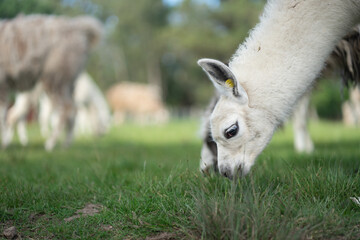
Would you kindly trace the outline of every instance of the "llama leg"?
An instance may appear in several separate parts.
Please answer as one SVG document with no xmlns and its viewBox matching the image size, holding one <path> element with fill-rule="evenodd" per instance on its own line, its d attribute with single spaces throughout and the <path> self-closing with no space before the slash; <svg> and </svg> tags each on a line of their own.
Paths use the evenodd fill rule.
<svg viewBox="0 0 360 240">
<path fill-rule="evenodd" d="M 7 107 L 7 101 L 0 101 L 0 123 L 2 142 L 2 148 L 6 148 L 7 145 L 5 144 L 4 139 L 6 139 L 7 127 L 6 121 Z"/>
<path fill-rule="evenodd" d="M 58 104 L 51 103 L 55 106 L 60 106 L 54 112 L 54 113 L 51 118 L 52 126 L 52 131 L 51 135 L 47 140 L 45 144 L 45 149 L 48 151 L 52 151 L 55 146 L 60 135 L 62 130 L 65 128 L 66 130 L 66 138 L 64 144 L 66 147 L 70 145 L 72 141 L 73 137 L 73 132 L 75 119 L 76 109 L 73 103 L 69 101 L 65 102 L 67 103 L 56 103 Z"/>
<path fill-rule="evenodd" d="M 2 148 L 6 148 L 7 145 L 5 141 L 7 137 L 7 130 L 8 132 L 7 125 L 7 121 L 6 121 L 8 105 L 8 94 L 9 90 L 6 84 L 2 83 L 3 84 L 0 84 L 0 126 L 2 142 Z M 2 78 L 1 73 L 0 71 L 0 81 L 1 83 Z"/>
<path fill-rule="evenodd" d="M 49 136 L 50 132 L 49 128 L 49 124 L 51 123 L 52 112 L 53 106 L 52 108 L 52 104 L 48 96 L 44 93 L 40 98 L 39 111 L 39 119 L 41 134 L 44 138 Z M 55 117 L 56 116 L 52 117 L 55 118 Z"/>
<path fill-rule="evenodd" d="M 6 148 L 7 145 L 5 141 L 6 137 L 7 130 L 6 127 L 6 105 L 1 104 L 0 107 L 0 118 L 1 126 L 2 142 L 2 147 L 5 148 Z"/>
<path fill-rule="evenodd" d="M 66 147 L 70 145 L 73 139 L 73 134 L 76 112 L 76 107 L 74 102 L 71 96 L 64 95 L 62 96 L 58 96 L 50 98 L 51 99 L 52 111 L 51 122 L 52 128 L 52 132 L 50 136 L 47 140 L 45 144 L 45 149 L 50 152 L 55 146 L 60 135 L 62 130 L 65 129 L 66 133 L 64 145 Z"/>
<path fill-rule="evenodd" d="M 45 143 L 45 149 L 48 151 L 52 151 L 56 144 L 59 137 L 60 137 L 61 133 L 64 128 L 66 119 L 65 107 L 63 103 L 59 101 L 58 97 L 54 97 L 50 98 L 50 96 L 48 99 L 50 103 L 49 106 L 51 106 L 48 111 L 45 115 L 44 120 L 47 124 L 50 120 L 51 131 Z"/>
<path fill-rule="evenodd" d="M 20 142 L 23 146 L 26 146 L 28 143 L 28 137 L 26 127 L 26 118 L 23 118 L 19 120 L 17 126 L 17 130 Z"/>
<path fill-rule="evenodd" d="M 307 128 L 309 109 L 310 98 L 310 94 L 305 94 L 300 100 L 297 107 L 294 112 L 293 118 L 294 142 L 295 148 L 297 152 L 304 152 L 309 153 L 313 152 L 314 148 L 314 146 L 310 136 Z"/>
<path fill-rule="evenodd" d="M 71 102 L 69 101 L 66 106 L 65 111 L 65 126 L 66 134 L 64 143 L 64 147 L 69 147 L 73 141 L 74 131 L 75 122 L 76 114 L 76 107 L 74 102 Z"/>
<path fill-rule="evenodd" d="M 1 114 L 1 118 L 3 118 L 4 124 L 2 126 L 2 148 L 7 148 L 7 147 L 11 142 L 13 138 L 14 133 L 13 126 L 9 126 L 6 120 L 7 112 L 5 109 L 5 113 L 3 112 Z M 5 114 L 5 117 L 4 116 L 3 114 Z M 3 109 L 1 110 L 2 112 L 3 110 Z"/>
<path fill-rule="evenodd" d="M 56 144 L 57 140 L 59 137 L 64 125 L 63 126 L 63 121 L 61 121 L 61 116 L 55 113 L 51 115 L 51 124 L 52 126 L 51 133 L 47 139 L 45 143 L 45 149 L 48 151 L 52 151 Z"/>
<path fill-rule="evenodd" d="M 350 92 L 350 105 L 352 106 L 354 121 L 354 126 L 359 126 L 360 124 L 360 88 L 357 84 Z"/>
<path fill-rule="evenodd" d="M 3 143 L 5 146 L 9 145 L 12 140 L 14 132 L 14 129 L 15 125 L 18 125 L 18 134 L 22 145 L 26 145 L 27 143 L 27 136 L 25 124 L 26 120 L 26 117 L 30 109 L 31 105 L 31 92 L 24 92 L 26 93 L 21 93 L 17 95 L 14 105 L 9 109 L 7 116 L 7 125 L 5 137 Z"/>
</svg>

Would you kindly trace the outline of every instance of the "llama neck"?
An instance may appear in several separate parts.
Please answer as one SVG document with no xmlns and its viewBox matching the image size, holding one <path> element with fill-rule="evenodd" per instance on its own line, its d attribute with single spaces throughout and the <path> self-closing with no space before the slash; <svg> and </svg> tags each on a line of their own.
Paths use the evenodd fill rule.
<svg viewBox="0 0 360 240">
<path fill-rule="evenodd" d="M 270 118 L 274 119 L 275 125 L 285 120 L 291 112 L 298 99 L 307 91 L 318 76 L 328 56 L 336 44 L 360 19 L 360 3 L 356 0 L 333 0 L 329 1 L 319 0 L 294 1 L 284 0 L 274 0 L 268 2 L 260 22 L 252 32 L 244 44 L 240 46 L 230 62 L 230 67 L 241 84 L 247 91 L 249 98 L 249 106 L 267 111 L 271 114 Z"/>
</svg>

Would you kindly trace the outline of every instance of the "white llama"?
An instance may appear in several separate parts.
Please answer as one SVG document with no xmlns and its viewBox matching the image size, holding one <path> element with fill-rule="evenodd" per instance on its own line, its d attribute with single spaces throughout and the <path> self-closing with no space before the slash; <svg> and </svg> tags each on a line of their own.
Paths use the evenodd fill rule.
<svg viewBox="0 0 360 240">
<path fill-rule="evenodd" d="M 360 1 L 356 0 L 269 0 L 260 22 L 251 33 L 248 39 L 241 45 L 229 63 L 229 67 L 220 61 L 209 59 L 202 59 L 197 62 L 207 74 L 219 92 L 220 97 L 210 117 L 210 128 L 211 135 L 217 145 L 217 163 L 219 171 L 223 176 L 230 178 L 247 174 L 255 162 L 256 158 L 267 145 L 278 125 L 287 119 L 293 108 L 299 99 L 311 86 L 322 69 L 326 60 L 338 41 L 360 21 Z M 201 170 L 206 171 L 214 164 L 213 159 L 201 159 Z"/>
<path fill-rule="evenodd" d="M 109 129 L 111 122 L 111 115 L 109 106 L 106 100 L 104 95 L 95 82 L 89 74 L 85 72 L 80 75 L 76 83 L 74 95 L 75 101 L 78 107 L 78 112 L 76 117 L 75 126 L 75 130 L 77 134 L 91 134 L 99 136 L 107 133 Z"/>
</svg>

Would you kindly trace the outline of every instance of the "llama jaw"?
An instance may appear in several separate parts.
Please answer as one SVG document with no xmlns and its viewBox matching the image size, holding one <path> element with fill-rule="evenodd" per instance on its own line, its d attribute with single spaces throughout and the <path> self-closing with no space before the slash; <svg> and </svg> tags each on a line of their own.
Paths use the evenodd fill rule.
<svg viewBox="0 0 360 240">
<path fill-rule="evenodd" d="M 246 152 L 244 148 L 240 148 L 240 151 L 237 151 L 237 153 L 232 152 L 220 146 L 218 149 L 218 160 L 219 158 L 218 165 L 219 173 L 225 177 L 229 178 L 230 179 L 239 178 L 247 175 L 248 174 L 256 159 L 256 157 L 252 157 L 252 156 L 245 153 Z"/>
<path fill-rule="evenodd" d="M 254 112 L 250 114 L 248 105 L 241 104 L 237 101 L 231 98 L 225 96 L 221 96 L 211 115 L 210 122 L 211 128 L 211 135 L 216 143 L 217 151 L 217 166 L 220 174 L 231 179 L 244 176 L 249 172 L 255 160 L 257 155 L 261 152 L 262 148 L 258 144 L 262 140 L 261 137 L 266 137 L 265 134 L 254 135 L 253 133 L 259 132 L 260 127 L 256 126 L 256 122 L 252 123 L 248 121 L 248 116 L 254 116 Z M 225 134 L 230 128 L 230 131 L 234 125 L 238 129 L 234 136 L 229 137 Z M 204 151 L 202 157 L 209 162 L 211 155 L 206 155 Z M 206 161 L 202 161 L 203 164 Z M 259 114 L 260 112 L 255 113 Z"/>
<path fill-rule="evenodd" d="M 218 100 L 210 116 L 207 129 L 206 142 L 203 146 L 201 153 L 201 159 L 200 168 L 202 172 L 207 173 L 211 168 L 216 166 L 220 174 L 230 179 L 241 177 L 247 175 L 254 164 L 258 155 L 260 154 L 272 137 L 274 130 L 267 112 L 260 109 L 251 108 L 247 105 L 241 104 L 232 98 L 225 96 L 221 96 Z M 239 128 L 235 136 L 228 138 L 226 136 L 226 131 L 235 125 Z"/>
</svg>

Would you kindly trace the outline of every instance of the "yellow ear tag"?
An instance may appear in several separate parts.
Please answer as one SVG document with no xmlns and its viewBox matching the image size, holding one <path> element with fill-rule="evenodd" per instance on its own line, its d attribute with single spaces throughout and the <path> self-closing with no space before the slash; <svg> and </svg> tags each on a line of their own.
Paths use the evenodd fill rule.
<svg viewBox="0 0 360 240">
<path fill-rule="evenodd" d="M 234 86 L 234 83 L 232 79 L 227 79 L 225 82 L 226 86 L 230 87 L 231 88 L 235 87 Z"/>
</svg>

